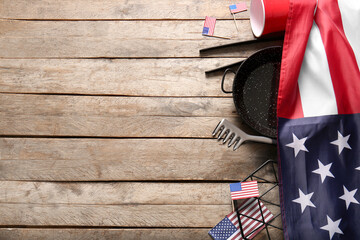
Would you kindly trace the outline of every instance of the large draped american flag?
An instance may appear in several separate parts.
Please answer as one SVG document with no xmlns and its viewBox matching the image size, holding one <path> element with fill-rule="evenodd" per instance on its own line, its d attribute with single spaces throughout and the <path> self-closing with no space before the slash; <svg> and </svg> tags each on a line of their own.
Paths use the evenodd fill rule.
<svg viewBox="0 0 360 240">
<path fill-rule="evenodd" d="M 360 239 L 360 99 L 360 0 L 291 0 L 285 35 L 278 100 L 278 139 L 281 207 L 285 239 L 347 239 L 351 240 Z"/>
</svg>

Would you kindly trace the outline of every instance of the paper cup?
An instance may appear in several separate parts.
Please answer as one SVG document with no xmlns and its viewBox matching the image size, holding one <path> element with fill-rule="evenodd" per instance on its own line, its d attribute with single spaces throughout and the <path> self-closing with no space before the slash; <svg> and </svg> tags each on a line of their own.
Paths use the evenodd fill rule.
<svg viewBox="0 0 360 240">
<path fill-rule="evenodd" d="M 250 21 L 252 30 L 254 35 L 258 37 L 271 33 L 280 32 L 285 30 L 286 23 L 289 9 L 289 0 L 251 0 L 250 11 Z"/>
</svg>

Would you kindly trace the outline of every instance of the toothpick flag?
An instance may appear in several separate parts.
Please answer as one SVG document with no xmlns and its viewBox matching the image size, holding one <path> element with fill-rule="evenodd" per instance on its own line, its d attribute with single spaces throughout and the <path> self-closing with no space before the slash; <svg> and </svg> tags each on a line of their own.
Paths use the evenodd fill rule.
<svg viewBox="0 0 360 240">
<path fill-rule="evenodd" d="M 229 7 L 230 11 L 232 14 L 240 12 L 245 11 L 247 10 L 246 3 L 242 2 L 242 3 L 230 5 Z"/>
<path fill-rule="evenodd" d="M 236 29 L 239 34 L 239 30 L 236 22 L 235 13 L 236 13 L 240 12 L 245 11 L 247 10 L 246 3 L 242 2 L 238 4 L 235 4 L 229 6 L 230 11 L 233 16 Z"/>
<path fill-rule="evenodd" d="M 242 182 L 230 184 L 230 186 L 231 196 L 232 200 L 248 198 L 254 197 L 258 197 L 259 195 L 258 186 L 257 181 L 251 181 L 247 182 Z"/>
<path fill-rule="evenodd" d="M 217 18 L 211 17 L 206 16 L 204 25 L 202 35 L 206 35 L 213 36 L 215 27 L 216 19 Z"/>
<path fill-rule="evenodd" d="M 212 229 L 209 231 L 209 235 L 215 240 L 232 240 L 234 239 L 239 240 L 243 240 L 245 236 L 247 239 L 251 239 L 264 228 L 266 223 L 273 219 L 273 215 L 266 207 L 261 201 L 254 198 L 246 200 L 240 207 L 238 211 L 240 216 L 241 226 L 241 230 L 240 228 L 238 219 L 237 215 L 235 211 L 229 214 Z M 261 206 L 261 211 L 259 206 L 259 205 Z"/>
</svg>

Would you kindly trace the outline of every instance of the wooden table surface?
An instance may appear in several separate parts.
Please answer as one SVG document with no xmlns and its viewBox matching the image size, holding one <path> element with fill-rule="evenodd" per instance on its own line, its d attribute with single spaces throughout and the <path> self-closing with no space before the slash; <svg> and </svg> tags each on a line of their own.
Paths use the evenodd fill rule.
<svg viewBox="0 0 360 240">
<path fill-rule="evenodd" d="M 201 56 L 198 49 L 217 45 L 252 39 L 248 11 L 237 14 L 238 34 L 227 6 L 234 1 L 220 0 L 185 0 L 181 1 L 159 0 L 41 0 L 36 1 L 16 0 L 0 0 L 0 240 L 31 239 L 211 239 L 207 232 L 232 210 L 228 183 L 241 180 L 268 159 L 276 159 L 276 147 L 264 144 L 247 143 L 234 152 L 212 139 L 211 132 L 222 118 L 226 118 L 239 126 L 243 126 L 233 104 L 231 95 L 223 94 L 220 89 L 221 71 L 206 77 L 204 71 L 241 60 L 263 45 L 228 48 L 210 52 Z M 218 17 L 214 34 L 232 38 L 229 40 L 201 36 L 205 16 Z M 274 239 L 282 239 L 282 233 L 270 227 Z M 267 239 L 264 230 L 254 239 Z M 229 77 L 227 87 L 231 88 L 231 77 Z"/>
</svg>

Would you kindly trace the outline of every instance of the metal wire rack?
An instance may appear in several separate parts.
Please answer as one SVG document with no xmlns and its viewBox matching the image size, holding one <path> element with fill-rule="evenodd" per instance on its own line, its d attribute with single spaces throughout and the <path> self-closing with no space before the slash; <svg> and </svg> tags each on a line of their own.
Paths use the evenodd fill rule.
<svg viewBox="0 0 360 240">
<path fill-rule="evenodd" d="M 268 239 L 271 240 L 270 232 L 268 228 L 269 226 L 282 231 L 284 229 L 271 223 L 281 215 L 280 210 L 280 204 L 276 202 L 270 201 L 266 199 L 267 194 L 273 191 L 277 191 L 279 186 L 278 178 L 275 166 L 277 162 L 273 160 L 268 160 L 248 176 L 241 181 L 254 180 L 258 180 L 262 182 L 260 183 L 265 183 L 269 185 L 265 190 L 260 196 L 254 199 L 258 202 L 261 215 L 261 220 L 253 218 L 249 216 L 242 214 L 239 209 L 237 200 L 233 200 L 234 208 L 237 209 L 237 215 L 242 239 L 249 240 L 252 234 L 260 229 L 265 228 Z M 265 218 L 263 214 L 262 208 L 260 204 L 260 201 L 267 205 L 271 205 L 277 207 L 278 207 L 279 213 L 275 215 L 269 222 L 265 222 Z M 242 223 L 240 219 L 243 215 L 245 217 L 261 223 L 259 226 L 246 234 L 244 234 L 244 228 Z M 269 176 L 265 177 L 259 175 L 266 167 L 269 173 L 270 168 L 271 175 L 269 181 Z"/>
</svg>

